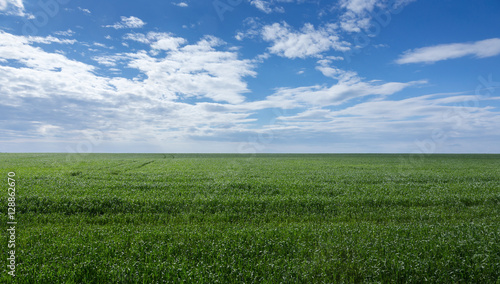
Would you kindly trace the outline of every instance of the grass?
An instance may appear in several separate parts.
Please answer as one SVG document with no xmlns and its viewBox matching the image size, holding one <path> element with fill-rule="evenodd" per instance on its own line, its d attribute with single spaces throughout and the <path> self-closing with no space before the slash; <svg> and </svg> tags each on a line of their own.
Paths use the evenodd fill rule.
<svg viewBox="0 0 500 284">
<path fill-rule="evenodd" d="M 500 155 L 430 155 L 414 157 L 410 163 L 407 155 L 261 155 L 95 154 L 82 157 L 62 154 L 0 154 L 0 172 L 7 186 L 7 173 L 15 170 L 17 180 L 16 283 L 360 283 L 420 283 L 425 281 L 447 283 L 500 283 Z M 3 272 L 0 276 L 1 283 L 15 283 L 7 271 L 7 253 L 1 261 Z M 7 195 L 5 190 L 1 199 L 3 219 L 7 220 Z M 6 253 L 8 234 L 4 225 L 0 244 Z"/>
</svg>

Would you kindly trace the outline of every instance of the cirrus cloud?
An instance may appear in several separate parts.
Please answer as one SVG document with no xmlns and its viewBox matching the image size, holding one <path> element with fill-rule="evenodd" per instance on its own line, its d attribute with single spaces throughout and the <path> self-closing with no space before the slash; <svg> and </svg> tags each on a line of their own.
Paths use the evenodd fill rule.
<svg viewBox="0 0 500 284">
<path fill-rule="evenodd" d="M 112 25 L 107 25 L 103 27 L 118 29 L 130 28 L 131 29 L 138 28 L 142 28 L 142 27 L 147 24 L 140 19 L 136 17 L 132 16 L 128 17 L 122 16 L 121 21 L 116 23 Z"/>
<path fill-rule="evenodd" d="M 478 58 L 485 58 L 495 56 L 500 54 L 500 38 L 493 38 L 474 42 L 464 43 L 443 44 L 434 46 L 419 48 L 407 51 L 396 60 L 396 63 L 400 64 L 419 63 L 429 63 L 468 56 L 474 56 Z"/>
</svg>

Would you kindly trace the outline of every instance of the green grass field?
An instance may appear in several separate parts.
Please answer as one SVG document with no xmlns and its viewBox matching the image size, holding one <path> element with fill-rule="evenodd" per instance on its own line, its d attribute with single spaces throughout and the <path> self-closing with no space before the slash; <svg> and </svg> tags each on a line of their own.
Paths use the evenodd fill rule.
<svg viewBox="0 0 500 284">
<path fill-rule="evenodd" d="M 0 154 L 2 189 L 1 201 L 3 226 L 0 245 L 2 270 L 0 283 L 343 283 L 420 283 L 425 281 L 447 283 L 500 283 L 500 155 L 437 155 L 413 156 L 410 161 L 406 155 L 260 155 L 96 154 L 85 156 L 70 156 L 63 154 Z M 10 171 L 16 173 L 16 279 L 8 274 L 7 178 Z"/>
</svg>

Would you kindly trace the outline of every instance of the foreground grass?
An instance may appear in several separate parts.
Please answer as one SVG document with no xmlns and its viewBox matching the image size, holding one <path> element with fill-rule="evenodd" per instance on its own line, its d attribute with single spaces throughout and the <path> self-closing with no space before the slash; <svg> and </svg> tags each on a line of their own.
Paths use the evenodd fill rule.
<svg viewBox="0 0 500 284">
<path fill-rule="evenodd" d="M 16 203 L 18 224 L 16 233 L 17 283 L 247 283 L 422 282 L 500 283 L 500 155 L 426 155 L 409 161 L 406 156 L 392 155 L 110 155 L 95 154 L 84 157 L 50 154 L 0 154 L 0 173 L 5 181 L 9 171 L 15 171 L 18 181 Z M 6 269 L 6 257 L 2 257 L 1 283 L 13 282 Z M 8 251 L 6 227 L 1 234 L 1 251 Z M 0 204 L 7 206 L 7 194 L 3 194 Z M 7 219 L 4 208 L 3 219 Z"/>
</svg>

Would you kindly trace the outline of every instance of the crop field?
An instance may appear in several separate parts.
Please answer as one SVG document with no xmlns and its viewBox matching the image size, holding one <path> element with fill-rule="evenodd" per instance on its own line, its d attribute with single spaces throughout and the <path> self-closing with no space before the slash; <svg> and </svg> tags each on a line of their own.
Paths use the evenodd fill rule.
<svg viewBox="0 0 500 284">
<path fill-rule="evenodd" d="M 0 248 L 2 254 L 0 283 L 363 283 L 420 283 L 426 281 L 444 283 L 500 283 L 500 155 L 368 155 L 322 155 L 127 154 L 94 154 L 83 156 L 60 154 L 0 154 L 2 225 Z M 15 173 L 15 250 L 16 278 L 8 274 L 9 231 L 7 205 L 8 173 Z"/>
</svg>

